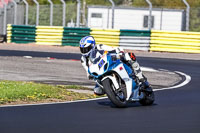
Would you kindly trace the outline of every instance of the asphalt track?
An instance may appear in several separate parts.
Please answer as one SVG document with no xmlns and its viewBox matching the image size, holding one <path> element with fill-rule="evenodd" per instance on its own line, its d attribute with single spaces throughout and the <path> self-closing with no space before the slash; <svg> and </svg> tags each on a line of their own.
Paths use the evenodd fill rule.
<svg viewBox="0 0 200 133">
<path fill-rule="evenodd" d="M 183 72 L 191 76 L 192 79 L 190 83 L 182 87 L 171 90 L 156 91 L 155 93 L 156 99 L 155 104 L 151 106 L 142 106 L 136 103 L 130 105 L 126 108 L 120 109 L 114 107 L 108 99 L 81 102 L 69 103 L 52 104 L 32 106 L 0 107 L 0 133 L 56 133 L 54 132 L 60 133 L 64 132 L 71 133 L 71 132 L 78 133 L 109 133 L 116 132 L 114 133 L 134 132 L 147 133 L 145 132 L 154 133 L 162 133 L 160 132 L 169 133 L 200 133 L 200 91 L 199 87 L 200 83 L 199 81 L 200 77 L 200 61 L 154 58 L 138 57 L 138 61 L 142 66 L 151 67 L 157 69 L 166 69 L 172 71 L 178 71 Z M 52 58 L 53 54 L 55 58 L 62 59 L 77 59 L 81 56 L 78 54 L 68 54 L 36 52 L 31 52 L 28 56 L 37 56 L 41 57 L 47 55 Z M 0 56 L 24 56 L 22 51 L 12 51 L 0 50 Z"/>
</svg>

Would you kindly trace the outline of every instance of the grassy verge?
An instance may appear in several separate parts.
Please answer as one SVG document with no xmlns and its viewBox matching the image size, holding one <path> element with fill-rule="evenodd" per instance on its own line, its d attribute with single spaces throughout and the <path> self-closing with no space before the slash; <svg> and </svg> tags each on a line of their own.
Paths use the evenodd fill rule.
<svg viewBox="0 0 200 133">
<path fill-rule="evenodd" d="M 64 85 L 58 85 L 59 88 L 67 89 L 71 89 L 82 90 L 91 90 L 91 88 L 86 88 L 88 87 L 74 85 L 66 85 L 68 86 Z"/>
<path fill-rule="evenodd" d="M 30 82 L 9 81 L 0 81 L 0 105 L 9 104 L 14 104 L 29 103 L 48 102 L 70 101 L 85 99 L 97 98 L 98 96 L 90 94 L 80 93 L 69 91 L 66 89 L 81 89 L 81 87 L 79 86 L 54 86 L 45 84 L 41 84 Z M 86 89 L 85 87 L 82 89 Z"/>
</svg>

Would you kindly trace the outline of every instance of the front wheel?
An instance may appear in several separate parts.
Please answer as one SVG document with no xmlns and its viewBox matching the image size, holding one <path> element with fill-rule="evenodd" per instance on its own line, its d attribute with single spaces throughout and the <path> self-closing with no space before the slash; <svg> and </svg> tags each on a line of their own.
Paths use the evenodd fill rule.
<svg viewBox="0 0 200 133">
<path fill-rule="evenodd" d="M 108 97 L 111 101 L 111 102 L 117 106 L 117 107 L 121 108 L 126 107 L 127 102 L 126 99 L 124 92 L 122 91 L 115 90 L 114 86 L 111 80 L 109 79 L 105 79 L 102 83 L 105 91 Z"/>
</svg>

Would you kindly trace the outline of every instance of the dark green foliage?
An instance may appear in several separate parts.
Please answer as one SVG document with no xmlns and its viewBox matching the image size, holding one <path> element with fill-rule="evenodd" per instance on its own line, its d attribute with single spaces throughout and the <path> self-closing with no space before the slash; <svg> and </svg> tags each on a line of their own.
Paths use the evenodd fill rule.
<svg viewBox="0 0 200 133">
<path fill-rule="evenodd" d="M 172 8 L 176 8 L 176 9 L 181 7 L 185 7 L 185 5 L 182 0 L 150 0 L 152 3 L 153 7 L 157 7 Z M 141 7 L 145 6 L 148 7 L 148 5 L 145 0 L 133 0 L 133 6 Z M 187 1 L 190 5 L 192 7 L 199 7 L 200 5 L 200 0 L 187 0 Z"/>
<path fill-rule="evenodd" d="M 194 8 L 190 10 L 190 31 L 198 31 L 199 33 L 200 29 L 200 18 L 199 20 L 200 16 L 200 8 Z"/>
</svg>

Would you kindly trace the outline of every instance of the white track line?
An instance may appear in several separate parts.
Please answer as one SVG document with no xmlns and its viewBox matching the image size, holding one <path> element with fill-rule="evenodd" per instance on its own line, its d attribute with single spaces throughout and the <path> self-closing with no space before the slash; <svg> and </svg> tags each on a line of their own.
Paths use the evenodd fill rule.
<svg viewBox="0 0 200 133">
<path fill-rule="evenodd" d="M 153 72 L 157 72 L 159 71 L 152 68 L 146 67 L 141 67 L 142 72 L 143 71 Z"/>
<path fill-rule="evenodd" d="M 154 91 L 169 90 L 172 89 L 179 88 L 187 84 L 191 81 L 191 76 L 188 75 L 184 73 L 177 71 L 174 72 L 178 73 L 186 78 L 185 81 L 178 85 L 166 88 L 156 89 Z"/>
<path fill-rule="evenodd" d="M 0 108 L 5 107 L 14 107 L 29 106 L 33 106 L 44 105 L 48 105 L 61 104 L 74 103 L 83 102 L 92 101 L 104 99 L 108 98 L 106 97 L 100 97 L 102 98 L 88 99 L 84 100 L 68 101 L 64 102 L 48 103 L 32 104 L 26 104 L 10 105 L 6 105 L 0 106 Z M 181 74 L 179 75 L 185 76 L 186 80 L 185 78 L 185 81 L 178 85 L 166 88 L 156 89 L 153 91 L 157 91 L 168 90 L 178 88 L 183 86 L 187 84 L 191 81 L 191 77 L 188 75 L 184 73 L 177 71 L 174 72 Z M 152 68 L 148 68 L 144 67 L 146 68 L 143 67 L 143 72 L 144 70 L 148 71 L 146 70 L 153 72 L 155 72 L 158 71 Z"/>
<path fill-rule="evenodd" d="M 24 104 L 10 105 L 6 105 L 0 106 L 0 108 L 3 107 L 16 107 L 27 106 L 31 106 L 46 105 L 50 105 L 59 104 L 74 103 L 82 102 L 93 101 L 98 100 L 105 99 L 108 97 L 100 97 L 102 98 L 97 98 L 91 99 L 81 100 L 71 101 L 61 102 L 47 103 L 32 104 Z"/>
</svg>

